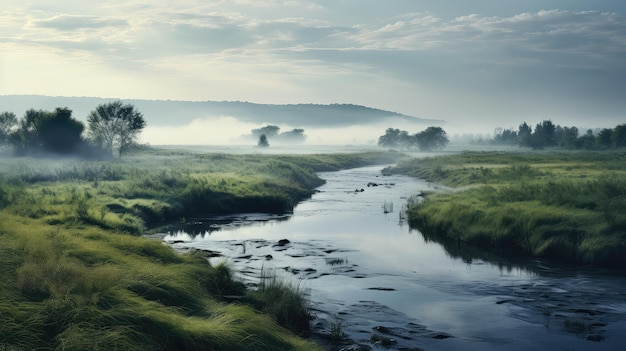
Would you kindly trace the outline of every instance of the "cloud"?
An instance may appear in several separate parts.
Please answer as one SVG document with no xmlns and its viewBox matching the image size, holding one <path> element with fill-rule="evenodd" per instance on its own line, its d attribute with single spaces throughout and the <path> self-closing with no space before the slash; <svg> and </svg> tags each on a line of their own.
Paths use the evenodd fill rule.
<svg viewBox="0 0 626 351">
<path fill-rule="evenodd" d="M 61 31 L 73 31 L 85 29 L 98 29 L 108 27 L 126 27 L 129 25 L 128 21 L 121 19 L 92 16 L 74 15 L 59 15 L 50 18 L 35 20 L 30 24 L 35 27 L 46 29 L 53 29 Z"/>
<path fill-rule="evenodd" d="M 493 118 L 508 113 L 521 117 L 545 113 L 581 115 L 596 113 L 615 115 L 624 108 L 626 85 L 626 19 L 622 13 L 582 10 L 536 10 L 537 3 L 530 10 L 500 11 L 465 5 L 461 15 L 446 16 L 444 12 L 415 11 L 432 5 L 417 6 L 413 1 L 385 3 L 338 1 L 224 0 L 207 2 L 186 0 L 169 3 L 137 1 L 109 1 L 105 3 L 55 4 L 45 1 L 24 2 L 8 0 L 0 6 L 0 41 L 7 54 L 6 62 L 20 62 L 20 73 L 10 72 L 4 75 L 21 81 L 7 82 L 5 86 L 33 87 L 61 95 L 79 91 L 118 93 L 120 97 L 245 100 L 271 103 L 340 102 L 363 104 L 430 118 Z M 47 86 L 39 79 L 44 67 L 80 67 L 85 77 L 68 78 L 65 86 Z M 104 75 L 106 83 L 133 82 L 117 88 L 88 86 L 91 81 L 99 83 Z M 55 65 L 42 63 L 49 60 L 62 62 Z"/>
</svg>

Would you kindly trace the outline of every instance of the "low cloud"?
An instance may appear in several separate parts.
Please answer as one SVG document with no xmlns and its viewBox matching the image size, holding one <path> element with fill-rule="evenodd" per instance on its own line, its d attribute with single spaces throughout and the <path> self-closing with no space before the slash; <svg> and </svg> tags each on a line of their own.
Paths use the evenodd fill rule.
<svg viewBox="0 0 626 351">
<path fill-rule="evenodd" d="M 108 27 L 126 27 L 130 24 L 126 20 L 113 18 L 92 16 L 72 15 L 59 15 L 50 18 L 35 20 L 30 24 L 34 27 L 48 29 L 55 29 L 61 31 L 72 31 L 84 29 L 96 29 Z"/>
<path fill-rule="evenodd" d="M 244 122 L 234 117 L 225 116 L 196 119 L 187 125 L 172 127 L 146 127 L 141 136 L 141 142 L 153 145 L 255 145 L 257 140 L 250 137 L 252 130 L 264 126 L 270 123 L 254 123 Z M 364 125 L 351 125 L 353 126 L 305 128 L 304 133 L 306 138 L 304 143 L 310 145 L 376 145 L 379 136 L 384 135 L 386 128 L 396 128 L 408 131 L 413 134 L 425 129 L 430 125 L 411 123 L 397 118 L 389 118 L 380 122 Z M 288 132 L 298 126 L 280 125 L 280 132 Z M 270 145 L 280 142 L 269 139 Z"/>
</svg>

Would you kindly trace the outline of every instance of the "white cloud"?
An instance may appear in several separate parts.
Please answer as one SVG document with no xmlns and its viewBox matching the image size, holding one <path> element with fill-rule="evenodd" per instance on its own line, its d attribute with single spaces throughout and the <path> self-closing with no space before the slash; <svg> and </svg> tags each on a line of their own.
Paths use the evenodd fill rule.
<svg viewBox="0 0 626 351">
<path fill-rule="evenodd" d="M 395 3 L 266 0 L 150 2 L 146 1 L 68 2 L 54 4 L 41 0 L 27 2 L 8 0 L 0 4 L 0 44 L 4 57 L 3 85 L 0 94 L 21 93 L 202 100 L 242 100 L 279 103 L 320 102 L 347 102 L 394 110 L 422 117 L 464 120 L 468 115 L 493 118 L 513 109 L 516 116 L 537 115 L 549 110 L 564 116 L 598 113 L 612 116 L 626 108 L 623 93 L 626 89 L 626 20 L 623 12 L 572 9 L 568 10 L 525 10 L 505 14 L 492 12 L 479 7 L 452 17 L 442 12 L 428 12 L 411 0 Z"/>
</svg>

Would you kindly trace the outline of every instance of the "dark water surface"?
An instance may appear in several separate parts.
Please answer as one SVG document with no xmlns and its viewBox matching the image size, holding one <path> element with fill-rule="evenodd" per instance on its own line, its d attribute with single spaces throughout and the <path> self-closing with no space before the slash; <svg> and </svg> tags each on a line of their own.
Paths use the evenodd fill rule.
<svg viewBox="0 0 626 351">
<path fill-rule="evenodd" d="M 171 233 L 163 239 L 179 250 L 198 249 L 219 252 L 214 261 L 226 260 L 241 273 L 241 278 L 251 284 L 257 283 L 261 268 L 270 269 L 309 289 L 317 318 L 312 322 L 317 339 L 328 333 L 332 325 L 341 325 L 345 333 L 344 344 L 332 347 L 338 349 L 358 344 L 362 349 L 425 350 L 626 350 L 626 278 L 604 270 L 558 266 L 535 261 L 510 263 L 484 260 L 467 256 L 463 259 L 453 257 L 439 244 L 425 241 L 419 232 L 408 228 L 402 217 L 402 209 L 410 195 L 435 188 L 433 184 L 403 176 L 381 176 L 379 166 L 319 174 L 327 181 L 312 198 L 298 205 L 291 216 L 247 215 L 201 219 L 177 232 Z M 290 241 L 284 245 L 277 244 L 282 238 Z"/>
</svg>

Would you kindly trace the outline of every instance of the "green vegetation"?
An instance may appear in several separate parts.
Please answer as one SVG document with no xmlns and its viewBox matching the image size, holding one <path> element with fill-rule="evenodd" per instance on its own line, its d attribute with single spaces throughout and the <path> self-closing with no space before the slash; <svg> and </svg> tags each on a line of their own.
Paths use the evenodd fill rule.
<svg viewBox="0 0 626 351">
<path fill-rule="evenodd" d="M 323 183 L 313 172 L 380 163 L 392 163 L 400 157 L 394 153 L 378 153 L 342 155 L 278 156 L 249 155 L 245 156 L 169 152 L 146 149 L 120 160 L 98 162 L 56 161 L 37 159 L 0 159 L 0 272 L 3 282 L 0 286 L 0 349 L 20 350 L 43 349 L 81 350 L 103 349 L 146 350 L 316 350 L 316 346 L 295 336 L 303 330 L 302 317 L 283 313 L 297 311 L 308 313 L 304 291 L 288 284 L 264 284 L 259 291 L 247 291 L 226 265 L 212 265 L 199 253 L 179 254 L 162 243 L 137 236 L 185 216 L 204 216 L 214 213 L 245 211 L 282 212 L 291 210 L 295 203 L 310 195 L 315 187 Z M 239 303 L 229 303 L 235 296 Z"/>
<path fill-rule="evenodd" d="M 462 242 L 489 252 L 495 252 L 509 256 L 530 256 L 572 263 L 597 265 L 626 270 L 626 151 L 610 152 L 558 153 L 469 153 L 408 161 L 385 171 L 391 173 L 400 173 L 422 178 L 457 188 L 453 191 L 428 195 L 424 201 L 413 205 L 408 211 L 411 225 L 421 230 L 425 237 L 442 242 L 453 252 Z"/>
<path fill-rule="evenodd" d="M 446 147 L 449 142 L 446 132 L 440 127 L 431 126 L 420 132 L 410 135 L 408 131 L 391 128 L 387 129 L 384 135 L 380 136 L 378 140 L 378 145 L 383 147 L 407 150 L 414 150 L 427 151 L 440 150 Z"/>
<path fill-rule="evenodd" d="M 88 116 L 88 121 L 90 140 L 100 149 L 111 155 L 114 149 L 118 149 L 118 154 L 120 158 L 123 152 L 127 151 L 129 147 L 136 144 L 140 132 L 145 128 L 146 124 L 143 114 L 136 110 L 134 106 L 129 104 L 124 104 L 120 101 L 111 102 L 99 105 Z"/>
<path fill-rule="evenodd" d="M 571 127 L 554 125 L 551 120 L 545 120 L 536 125 L 534 130 L 525 121 L 516 130 L 497 128 L 490 143 L 502 145 L 515 145 L 537 149 L 556 147 L 567 149 L 604 150 L 626 146 L 626 124 L 619 125 L 612 129 L 606 128 L 593 130 L 589 129 L 583 134 L 579 133 L 578 127 Z"/>
<path fill-rule="evenodd" d="M 72 156 L 87 159 L 103 159 L 112 157 L 113 149 L 117 150 L 119 156 L 136 146 L 138 137 L 146 124 L 142 114 L 129 104 L 124 105 L 121 101 L 116 101 L 99 105 L 88 116 L 88 131 L 83 123 L 73 118 L 72 111 L 66 107 L 49 111 L 29 109 L 19 121 L 13 112 L 0 112 L 0 147 L 9 146 L 13 149 L 14 154 L 18 156 L 33 156 L 37 157 L 62 156 Z M 85 131 L 89 138 L 84 138 Z"/>
</svg>

